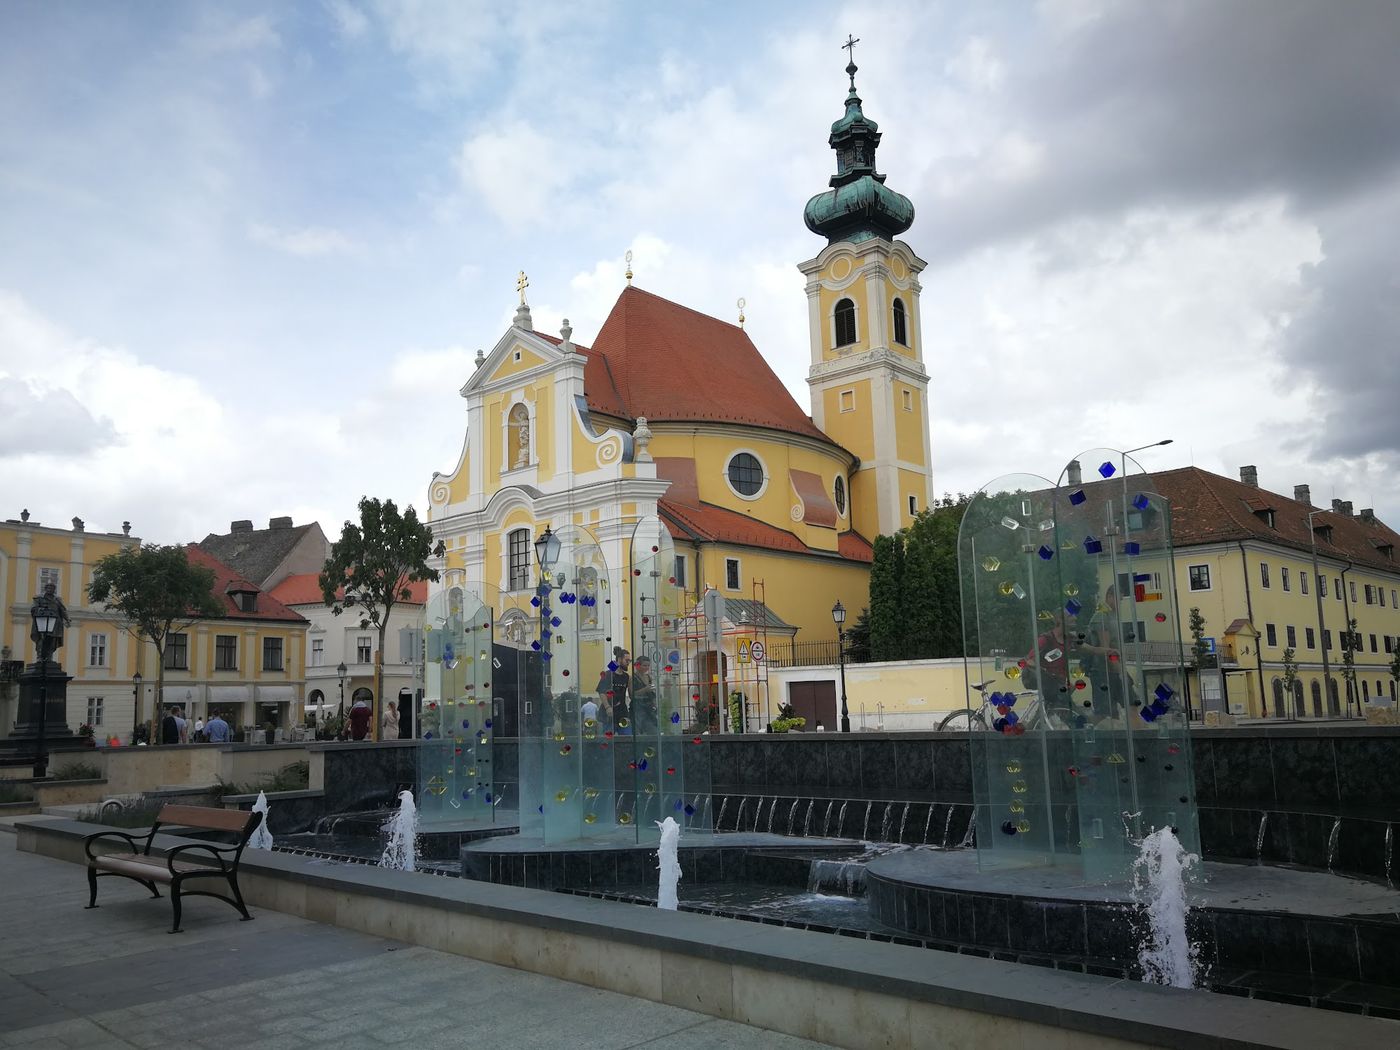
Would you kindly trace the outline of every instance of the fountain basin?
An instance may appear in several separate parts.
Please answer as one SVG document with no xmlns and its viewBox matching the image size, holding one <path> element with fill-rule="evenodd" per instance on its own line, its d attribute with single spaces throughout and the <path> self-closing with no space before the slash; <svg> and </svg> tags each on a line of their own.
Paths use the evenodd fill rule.
<svg viewBox="0 0 1400 1050">
<path fill-rule="evenodd" d="M 1142 910 L 1133 900 L 1129 884 L 1096 884 L 1083 880 L 1075 866 L 979 869 L 977 856 L 969 851 L 941 852 L 918 850 L 875 858 L 868 867 L 866 880 L 871 916 L 882 924 L 926 939 L 976 947 L 1029 962 L 1072 962 L 1106 976 L 1138 976 L 1136 962 L 1142 931 Z M 1312 982 L 1311 998 L 1353 982 L 1400 988 L 1394 961 L 1400 954 L 1400 892 L 1372 883 L 1335 875 L 1277 867 L 1206 862 L 1202 867 L 1206 881 L 1190 885 L 1188 928 L 1206 971 L 1205 983 L 1231 983 L 1247 972 L 1292 975 Z"/>
</svg>

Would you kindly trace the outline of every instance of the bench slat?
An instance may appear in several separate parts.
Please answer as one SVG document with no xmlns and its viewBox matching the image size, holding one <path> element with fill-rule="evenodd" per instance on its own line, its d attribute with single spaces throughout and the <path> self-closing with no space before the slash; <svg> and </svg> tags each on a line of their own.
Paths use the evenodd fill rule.
<svg viewBox="0 0 1400 1050">
<path fill-rule="evenodd" d="M 250 812 L 202 807 L 168 804 L 163 806 L 159 812 L 157 819 L 162 824 L 175 824 L 192 827 L 233 832 L 243 832 L 255 816 Z"/>
</svg>

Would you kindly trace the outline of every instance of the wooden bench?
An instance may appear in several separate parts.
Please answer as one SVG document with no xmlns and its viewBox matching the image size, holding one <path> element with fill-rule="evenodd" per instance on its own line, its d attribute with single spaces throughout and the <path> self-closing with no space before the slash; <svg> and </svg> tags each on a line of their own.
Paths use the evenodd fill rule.
<svg viewBox="0 0 1400 1050">
<path fill-rule="evenodd" d="M 239 863 L 246 844 L 262 818 L 261 813 L 167 804 L 162 807 L 142 846 L 142 839 L 124 832 L 104 831 L 89 836 L 84 840 L 90 896 L 89 909 L 97 907 L 97 878 L 106 874 L 130 878 L 147 887 L 155 898 L 160 898 L 156 883 L 169 884 L 173 909 L 172 933 L 181 932 L 181 896 L 209 896 L 231 903 L 241 914 L 244 922 L 252 919 L 243 900 L 237 881 Z M 166 851 L 164 857 L 150 855 L 153 841 L 162 824 L 233 833 L 238 840 L 231 844 L 200 842 L 183 844 Z M 225 880 L 232 896 L 206 889 L 185 889 L 187 882 L 211 879 Z M 93 845 L 109 838 L 125 840 L 129 852 L 94 854 Z M 187 856 L 194 851 L 203 851 L 198 863 Z"/>
</svg>

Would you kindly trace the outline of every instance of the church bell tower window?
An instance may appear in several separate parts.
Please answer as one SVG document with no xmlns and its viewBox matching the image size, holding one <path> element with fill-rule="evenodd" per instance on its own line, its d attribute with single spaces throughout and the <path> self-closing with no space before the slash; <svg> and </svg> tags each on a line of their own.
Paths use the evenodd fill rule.
<svg viewBox="0 0 1400 1050">
<path fill-rule="evenodd" d="M 905 306 L 901 298 L 895 298 L 892 305 L 894 341 L 901 345 L 909 346 L 907 335 L 907 320 Z"/>
<path fill-rule="evenodd" d="M 835 346 L 840 347 L 856 343 L 856 323 L 854 302 L 847 298 L 839 301 L 836 305 L 834 313 L 835 327 Z"/>
</svg>

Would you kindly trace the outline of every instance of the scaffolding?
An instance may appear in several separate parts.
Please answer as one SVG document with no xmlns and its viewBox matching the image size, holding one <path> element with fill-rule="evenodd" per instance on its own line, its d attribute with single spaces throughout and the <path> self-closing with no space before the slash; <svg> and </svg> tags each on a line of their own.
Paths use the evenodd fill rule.
<svg viewBox="0 0 1400 1050">
<path fill-rule="evenodd" d="M 738 600 L 737 607 L 717 592 L 708 592 L 681 618 L 678 643 L 682 649 L 686 688 L 694 712 L 693 721 L 698 731 L 721 732 L 762 732 L 777 714 L 770 694 L 767 656 L 769 643 L 765 585 L 763 580 L 752 580 L 750 601 Z M 736 695 L 742 698 L 742 713 L 728 699 Z"/>
</svg>

